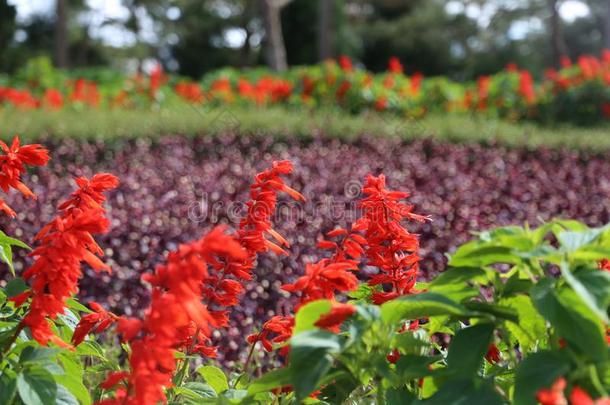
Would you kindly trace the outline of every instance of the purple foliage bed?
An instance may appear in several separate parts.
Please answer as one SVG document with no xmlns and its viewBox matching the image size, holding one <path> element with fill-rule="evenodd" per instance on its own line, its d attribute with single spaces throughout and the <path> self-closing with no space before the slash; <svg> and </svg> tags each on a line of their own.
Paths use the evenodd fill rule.
<svg viewBox="0 0 610 405">
<path fill-rule="evenodd" d="M 25 181 L 40 198 L 37 202 L 25 202 L 13 193 L 6 201 L 21 213 L 13 222 L 0 217 L 1 229 L 30 243 L 37 230 L 54 215 L 54 208 L 73 188 L 70 177 L 108 171 L 118 176 L 123 183 L 109 200 L 112 229 L 100 242 L 114 271 L 112 275 L 96 275 L 90 271 L 81 283 L 81 294 L 86 301 L 93 299 L 119 311 L 130 313 L 147 305 L 148 289 L 138 280 L 141 274 L 152 269 L 178 243 L 199 237 L 216 222 L 227 222 L 234 227 L 242 206 L 229 202 L 246 200 L 251 177 L 275 159 L 291 159 L 295 164 L 295 174 L 286 182 L 308 197 L 308 203 L 302 206 L 291 205 L 285 198 L 276 220 L 276 229 L 292 242 L 291 257 L 279 258 L 270 253 L 259 260 L 256 281 L 252 282 L 240 308 L 233 312 L 233 325 L 223 337 L 227 360 L 234 358 L 253 324 L 289 307 L 278 285 L 291 280 L 303 270 L 303 263 L 316 259 L 315 241 L 336 224 L 345 226 L 355 215 L 354 203 L 358 198 L 358 184 L 367 173 L 386 173 L 390 188 L 410 191 L 417 212 L 433 216 L 433 223 L 411 228 L 422 235 L 422 277 L 426 278 L 444 269 L 444 253 L 469 239 L 471 232 L 501 225 L 528 222 L 532 224 L 557 216 L 583 220 L 591 226 L 610 221 L 610 163 L 605 156 L 568 151 L 507 149 L 499 146 L 460 145 L 427 141 L 404 142 L 388 139 L 364 138 L 348 143 L 332 140 L 292 140 L 283 142 L 225 135 L 221 137 L 195 139 L 170 135 L 155 141 L 141 140 L 110 145 L 72 141 L 45 141 L 53 159 L 48 167 L 26 176 Z M 22 268 L 27 259 L 17 259 L 17 269 Z"/>
</svg>

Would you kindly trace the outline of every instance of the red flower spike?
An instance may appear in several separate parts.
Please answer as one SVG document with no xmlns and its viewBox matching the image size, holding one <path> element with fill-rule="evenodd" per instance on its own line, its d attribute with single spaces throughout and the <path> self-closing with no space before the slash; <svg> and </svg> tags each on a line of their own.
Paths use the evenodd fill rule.
<svg viewBox="0 0 610 405">
<path fill-rule="evenodd" d="M 378 305 L 402 295 L 413 293 L 412 289 L 415 284 L 418 272 L 418 263 L 420 259 L 418 255 L 419 243 L 417 236 L 408 232 L 401 224 L 401 220 L 411 220 L 419 222 L 429 221 L 429 217 L 412 213 L 412 206 L 399 202 L 399 200 L 408 197 L 407 193 L 387 190 L 384 176 L 375 177 L 369 175 L 362 190 L 366 197 L 360 203 L 363 210 L 363 218 L 354 224 L 354 228 L 363 230 L 365 234 L 366 246 L 365 253 L 369 264 L 378 268 L 380 272 L 369 280 L 370 285 L 386 284 L 391 286 L 391 291 L 376 292 L 371 299 Z"/>
<path fill-rule="evenodd" d="M 128 386 L 127 394 L 117 392 L 116 399 L 125 404 L 151 405 L 166 401 L 164 390 L 172 385 L 172 379 L 176 366 L 174 351 L 179 350 L 189 354 L 197 353 L 209 357 L 216 357 L 216 348 L 209 345 L 212 329 L 226 326 L 228 322 L 227 311 L 222 309 L 237 304 L 244 289 L 242 282 L 252 278 L 251 272 L 258 254 L 270 250 L 284 253 L 283 249 L 274 243 L 265 239 L 267 233 L 287 247 L 288 242 L 272 228 L 270 219 L 275 209 L 278 192 L 283 191 L 295 198 L 303 199 L 302 195 L 285 185 L 280 175 L 291 173 L 293 167 L 289 161 L 274 162 L 271 168 L 257 175 L 251 189 L 251 199 L 247 204 L 248 209 L 235 236 L 227 235 L 222 227 L 216 228 L 199 241 L 180 245 L 177 251 L 169 253 L 166 265 L 159 265 L 153 274 L 144 275 L 142 279 L 153 286 L 152 300 L 143 320 L 122 318 L 118 323 L 118 332 L 122 334 L 124 342 L 129 340 L 132 350 L 129 361 L 131 370 L 127 376 Z M 95 184 L 87 183 L 88 193 L 73 196 L 74 200 L 96 203 Z M 282 321 L 288 331 L 292 330 L 293 320 Z M 267 335 L 259 336 L 265 347 L 272 345 L 267 339 Z M 276 330 L 283 330 L 272 322 L 268 326 Z"/>
<path fill-rule="evenodd" d="M 91 302 L 89 305 L 94 312 L 83 316 L 75 328 L 72 338 L 72 343 L 74 346 L 78 346 L 90 332 L 100 333 L 104 331 L 120 318 L 111 312 L 106 311 L 102 306 L 95 302 Z"/>
<path fill-rule="evenodd" d="M 98 270 L 110 269 L 95 256 L 103 253 L 93 238 L 93 234 L 101 234 L 106 232 L 109 224 L 105 216 L 105 210 L 98 204 L 92 206 L 84 199 L 74 199 L 68 204 L 62 204 L 59 215 L 45 226 L 35 238 L 41 243 L 31 254 L 35 259 L 31 267 L 24 272 L 23 277 L 31 283 L 32 301 L 28 312 L 22 321 L 24 325 L 29 327 L 33 337 L 43 346 L 51 342 L 64 347 L 69 346 L 52 332 L 49 322 L 64 312 L 66 300 L 78 291 L 78 280 L 82 276 L 81 263 L 86 261 Z M 110 180 L 97 189 L 99 203 L 105 199 L 101 193 L 115 188 L 119 181 L 113 175 L 98 175 Z M 92 316 L 83 322 L 75 341 L 84 338 L 89 327 L 93 328 L 99 319 L 95 323 Z M 35 154 L 29 161 L 42 162 L 41 158 Z M 85 189 L 81 188 L 72 195 L 86 193 Z M 83 181 L 77 182 L 80 187 L 84 187 Z"/>
</svg>

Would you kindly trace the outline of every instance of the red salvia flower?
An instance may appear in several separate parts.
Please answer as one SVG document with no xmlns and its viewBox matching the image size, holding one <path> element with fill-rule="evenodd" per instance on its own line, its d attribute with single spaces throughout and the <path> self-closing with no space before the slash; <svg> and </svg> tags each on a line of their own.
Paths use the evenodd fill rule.
<svg viewBox="0 0 610 405">
<path fill-rule="evenodd" d="M 4 192 L 8 192 L 11 188 L 19 191 L 27 198 L 37 199 L 36 197 L 28 187 L 21 182 L 21 174 L 26 172 L 25 166 L 45 166 L 49 160 L 48 150 L 39 144 L 25 145 L 21 146 L 19 138 L 15 136 L 10 147 L 2 141 L 0 141 L 0 151 L 4 153 L 0 155 L 0 187 Z M 15 217 L 16 213 L 0 198 L 0 210 L 11 217 Z"/>
<path fill-rule="evenodd" d="M 378 268 L 380 272 L 369 279 L 369 285 L 391 285 L 391 291 L 378 292 L 372 296 L 374 302 L 379 304 L 403 295 L 411 293 L 417 279 L 419 257 L 418 253 L 419 243 L 417 235 L 411 234 L 401 225 L 401 221 L 406 219 L 419 222 L 426 222 L 429 218 L 412 212 L 411 206 L 398 201 L 407 197 L 408 193 L 386 190 L 385 185 L 385 176 L 376 177 L 368 175 L 362 192 L 367 196 L 361 202 L 363 217 L 354 224 L 354 229 L 361 229 L 365 230 L 366 250 L 366 256 L 369 264 Z"/>
<path fill-rule="evenodd" d="M 400 61 L 397 57 L 392 57 L 389 59 L 388 66 L 388 70 L 393 73 L 397 73 L 399 74 L 403 72 L 403 67 Z"/>
<path fill-rule="evenodd" d="M 315 324 L 315 326 L 325 329 L 335 333 L 338 333 L 341 324 L 356 312 L 356 307 L 350 304 L 339 303 L 337 302 L 333 302 L 330 312 L 321 316 L 319 320 Z"/>
<path fill-rule="evenodd" d="M 566 405 L 568 404 L 564 394 L 565 389 L 567 384 L 565 378 L 558 378 L 553 384 L 551 388 L 547 389 L 542 389 L 538 390 L 536 394 L 536 398 L 540 403 L 542 405 Z"/>
<path fill-rule="evenodd" d="M 94 312 L 83 316 L 75 328 L 72 338 L 72 344 L 77 347 L 84 340 L 86 336 L 93 331 L 95 333 L 101 333 L 107 329 L 120 318 L 111 312 L 107 311 L 99 304 L 95 302 L 91 302 L 89 305 Z"/>
<path fill-rule="evenodd" d="M 485 356 L 486 361 L 492 364 L 499 363 L 497 362 L 501 361 L 500 352 L 496 345 L 494 344 L 490 344 L 488 348 L 488 350 Z"/>
<path fill-rule="evenodd" d="M 602 398 L 599 398 L 595 400 L 590 397 L 588 393 L 579 387 L 578 386 L 574 386 L 569 397 L 571 405 L 610 405 L 610 398 L 606 397 Z"/>
<path fill-rule="evenodd" d="M 346 72 L 350 72 L 353 70 L 353 66 L 351 58 L 345 55 L 341 55 L 338 59 L 338 62 L 342 70 Z"/>
<path fill-rule="evenodd" d="M 247 343 L 254 344 L 260 341 L 265 350 L 269 352 L 273 350 L 273 343 L 278 344 L 283 343 L 290 339 L 294 326 L 294 317 L 290 316 L 274 316 L 264 324 L 260 332 L 256 334 L 252 334 L 247 337 Z M 285 346 L 280 349 L 280 355 L 285 355 L 288 353 L 289 347 Z"/>
<path fill-rule="evenodd" d="M 43 228 L 36 237 L 40 244 L 31 254 L 35 259 L 34 263 L 24 274 L 24 278 L 30 282 L 32 299 L 29 310 L 21 324 L 30 328 L 33 338 L 45 346 L 50 341 L 62 346 L 68 346 L 52 332 L 49 322 L 64 312 L 66 300 L 78 291 L 78 280 L 82 276 L 81 263 L 86 261 L 95 271 L 110 270 L 99 258 L 103 253 L 93 238 L 93 234 L 101 234 L 107 231 L 109 223 L 105 216 L 105 210 L 99 204 L 106 198 L 101 194 L 96 196 L 99 203 L 92 207 L 86 199 L 71 199 L 61 205 L 60 214 Z M 118 185 L 118 179 L 112 175 L 102 174 L 93 177 L 106 179 L 103 186 L 97 189 L 100 193 L 111 190 Z M 86 189 L 81 189 L 72 194 L 87 194 Z M 88 180 L 81 178 L 79 184 L 81 188 Z"/>
<path fill-rule="evenodd" d="M 131 370 L 126 378 L 128 388 L 124 397 L 116 396 L 116 402 L 104 402 L 108 404 L 116 403 L 152 405 L 165 401 L 165 389 L 171 386 L 176 364 L 174 352 L 180 349 L 188 354 L 197 353 L 209 357 L 216 356 L 216 348 L 209 345 L 212 329 L 227 326 L 228 316 L 223 308 L 237 304 L 244 289 L 242 282 L 253 278 L 251 273 L 257 254 L 270 250 L 280 253 L 285 253 L 280 246 L 265 238 L 266 234 L 272 237 L 281 245 L 288 246 L 288 242 L 272 228 L 270 219 L 275 210 L 278 191 L 282 191 L 297 199 L 304 200 L 303 196 L 286 185 L 280 176 L 292 172 L 292 165 L 289 161 L 273 162 L 272 168 L 257 175 L 251 189 L 251 199 L 247 204 L 248 210 L 235 237 L 227 235 L 222 228 L 216 228 L 201 240 L 180 246 L 178 250 L 169 254 L 165 265 L 158 266 L 153 274 L 142 277 L 153 286 L 151 303 L 143 320 L 131 319 L 120 319 L 118 329 L 124 340 L 129 341 L 132 349 L 129 361 Z M 95 189 L 85 195 L 72 196 L 79 201 L 93 199 Z"/>
</svg>

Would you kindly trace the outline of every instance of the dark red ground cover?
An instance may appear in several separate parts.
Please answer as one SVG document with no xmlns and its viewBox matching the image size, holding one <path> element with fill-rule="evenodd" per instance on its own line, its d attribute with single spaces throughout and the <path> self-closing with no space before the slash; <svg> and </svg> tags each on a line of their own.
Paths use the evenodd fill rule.
<svg viewBox="0 0 610 405">
<path fill-rule="evenodd" d="M 148 290 L 139 280 L 141 274 L 152 270 L 168 250 L 175 248 L 178 243 L 199 237 L 213 225 L 224 222 L 234 226 L 244 205 L 231 202 L 246 201 L 251 177 L 275 159 L 292 159 L 296 173 L 286 182 L 309 198 L 306 204 L 296 205 L 287 198 L 282 201 L 275 228 L 292 243 L 291 256 L 279 258 L 271 253 L 261 259 L 242 305 L 233 312 L 233 325 L 223 336 L 228 360 L 234 357 L 250 327 L 289 307 L 279 285 L 292 280 L 319 251 L 313 248 L 317 239 L 336 224 L 344 226 L 356 216 L 359 184 L 367 173 L 385 173 L 390 187 L 411 192 L 416 211 L 433 216 L 433 223 L 411 227 L 422 235 L 422 279 L 443 270 L 445 253 L 469 239 L 472 232 L 506 224 L 528 222 L 533 225 L 553 217 L 581 219 L 592 226 L 610 222 L 610 165 L 607 154 L 545 149 L 509 149 L 499 146 L 461 145 L 431 141 L 402 142 L 398 140 L 364 137 L 349 143 L 326 139 L 280 141 L 261 138 L 251 139 L 228 134 L 220 137 L 195 139 L 178 136 L 168 136 L 155 141 L 141 140 L 109 145 L 74 141 L 42 141 L 51 150 L 52 160 L 48 167 L 25 176 L 25 181 L 40 198 L 37 202 L 25 202 L 14 193 L 6 201 L 20 213 L 16 220 L 0 219 L 0 229 L 31 244 L 35 232 L 54 215 L 54 207 L 72 190 L 71 177 L 107 170 L 118 176 L 123 183 L 109 198 L 111 233 L 99 241 L 107 253 L 107 261 L 114 271 L 112 275 L 97 275 L 90 271 L 81 283 L 81 294 L 86 302 L 92 298 L 120 313 L 137 311 L 147 304 Z M 17 270 L 30 262 L 22 256 L 17 262 Z"/>
</svg>

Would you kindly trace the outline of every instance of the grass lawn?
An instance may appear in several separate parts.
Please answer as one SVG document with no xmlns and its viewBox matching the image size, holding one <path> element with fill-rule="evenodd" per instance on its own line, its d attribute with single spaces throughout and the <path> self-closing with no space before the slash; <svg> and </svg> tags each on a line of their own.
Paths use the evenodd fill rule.
<svg viewBox="0 0 610 405">
<path fill-rule="evenodd" d="M 302 137 L 323 136 L 349 139 L 364 134 L 379 136 L 394 136 L 410 139 L 431 137 L 454 142 L 496 142 L 504 145 L 534 147 L 541 145 L 591 150 L 596 151 L 610 149 L 610 126 L 590 128 L 582 128 L 566 126 L 542 127 L 532 123 L 515 124 L 500 120 L 477 117 L 449 115 L 432 115 L 417 121 L 372 113 L 367 115 L 351 116 L 339 111 L 300 111 L 278 107 L 261 109 L 253 107 L 210 108 L 186 105 L 169 109 L 162 109 L 158 111 L 93 109 L 80 111 L 68 110 L 55 112 L 40 110 L 26 111 L 0 110 L 1 133 L 3 138 L 18 134 L 27 139 L 35 139 L 45 135 L 57 138 L 116 140 L 143 137 L 153 137 L 169 134 L 182 134 L 192 136 L 202 134 L 212 134 L 231 130 L 250 136 Z"/>
</svg>

